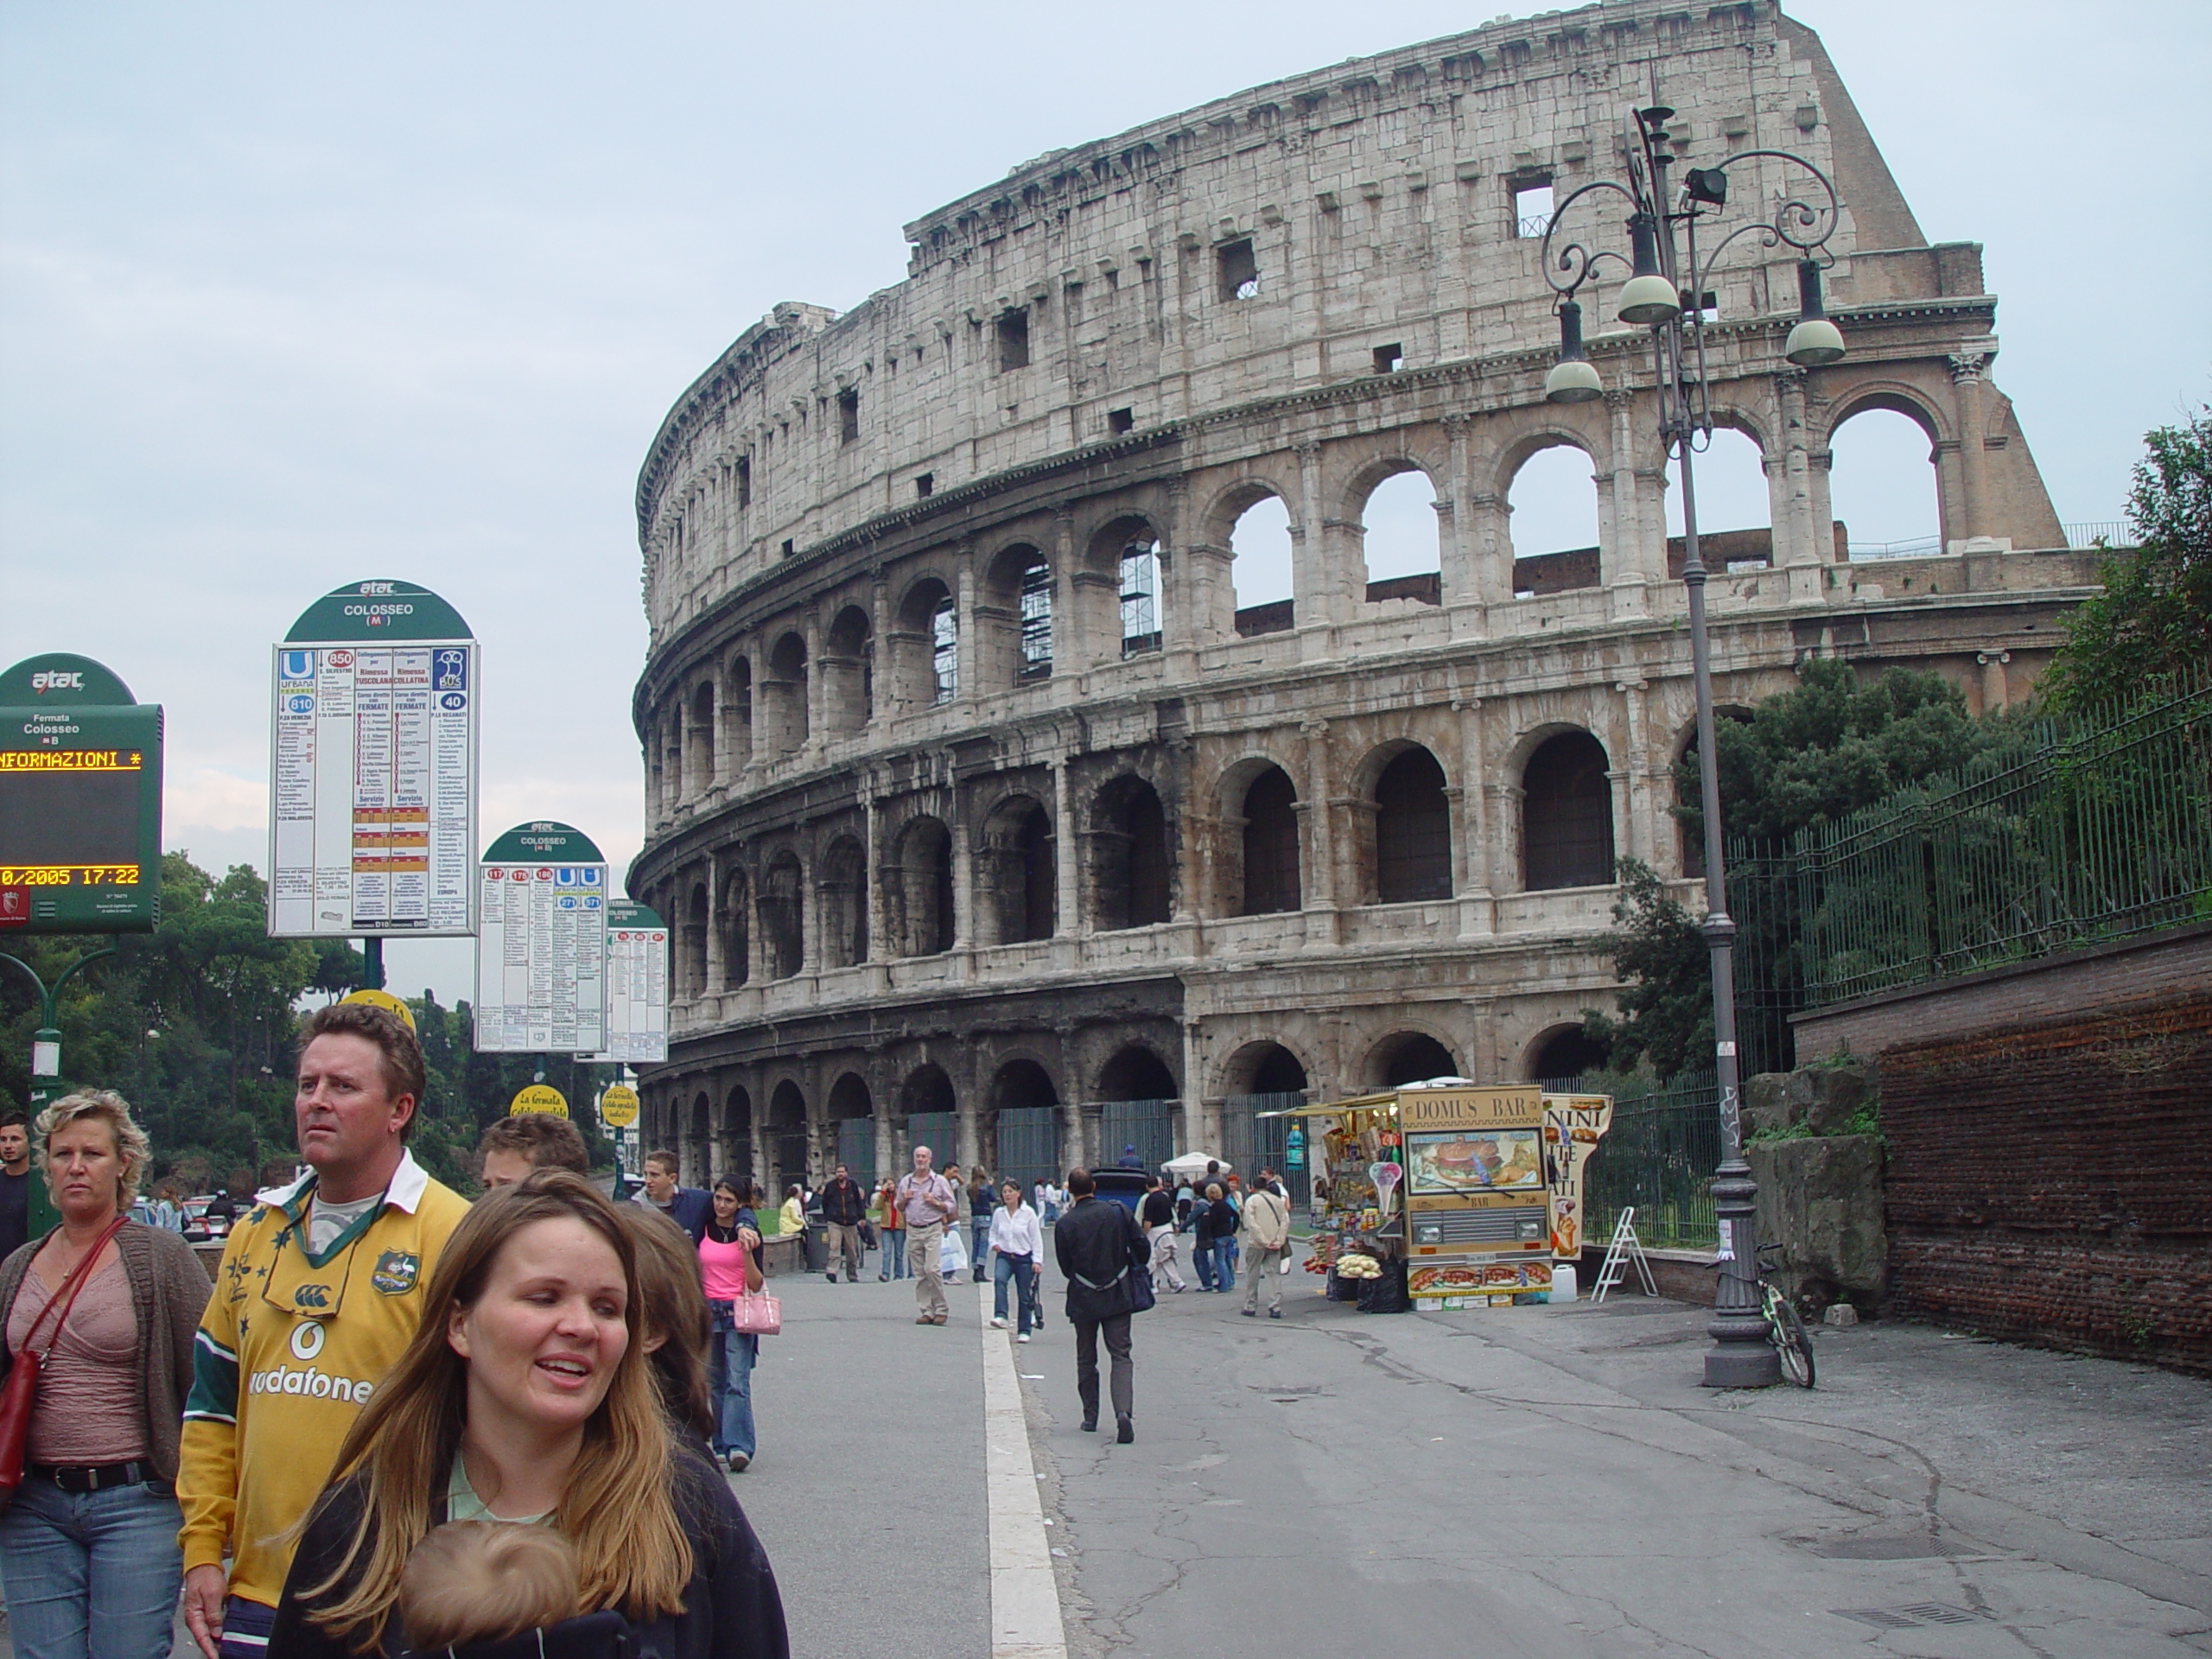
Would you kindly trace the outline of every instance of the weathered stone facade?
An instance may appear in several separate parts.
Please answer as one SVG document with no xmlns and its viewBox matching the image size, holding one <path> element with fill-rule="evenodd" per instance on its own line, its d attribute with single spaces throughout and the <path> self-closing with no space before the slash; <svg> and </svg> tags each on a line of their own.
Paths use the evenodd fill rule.
<svg viewBox="0 0 2212 1659">
<path fill-rule="evenodd" d="M 1758 148 L 1794 149 L 1832 173 L 1845 203 L 1827 291 L 1851 355 L 1811 372 L 1782 359 L 1796 292 L 1786 261 L 1729 271 L 1708 334 L 1716 412 L 1763 452 L 1773 526 L 1732 544 L 1710 589 L 1719 699 L 1741 706 L 1787 686 L 1807 654 L 1940 669 L 1982 704 L 2024 694 L 2094 569 L 2064 541 L 2009 404 L 1986 377 L 1996 343 L 1976 245 L 1928 246 L 1814 35 L 1762 3 L 1692 10 L 1636 0 L 1481 29 L 1267 86 L 1037 162 L 909 226 L 910 276 L 845 315 L 787 304 L 741 337 L 671 410 L 641 471 L 637 501 L 652 646 L 634 703 L 648 766 L 648 839 L 630 886 L 675 923 L 679 940 L 672 1059 L 645 1079 L 647 1135 L 681 1146 L 690 1176 L 730 1162 L 768 1173 L 868 1147 L 885 1167 L 903 1153 L 909 1113 L 951 1113 L 960 1161 L 1021 1162 L 996 1144 L 1001 1112 L 1057 1113 L 1060 1162 L 1098 1154 L 1096 1102 L 1170 1098 L 1183 1144 L 1215 1145 L 1255 1094 L 1347 1091 L 1448 1069 L 1482 1079 L 1528 1077 L 1610 986 L 1592 936 L 1608 924 L 1615 854 L 1681 871 L 1668 777 L 1693 721 L 1688 650 L 1642 334 L 1598 322 L 1589 353 L 1614 392 L 1574 407 L 1542 400 L 1556 328 L 1516 191 L 1617 173 L 1624 115 L 1657 79 L 1692 163 Z M 1946 546 L 1939 556 L 1855 566 L 1842 555 L 1828 500 L 1829 435 L 1869 407 L 1905 412 L 1930 435 Z M 1597 549 L 1516 561 L 1506 495 L 1530 456 L 1562 444 L 1589 456 L 1599 499 Z M 1433 486 L 1440 533 L 1433 575 L 1369 582 L 1362 514 L 1379 483 L 1415 470 Z M 1294 598 L 1236 611 L 1231 526 L 1270 496 L 1291 519 Z"/>
</svg>

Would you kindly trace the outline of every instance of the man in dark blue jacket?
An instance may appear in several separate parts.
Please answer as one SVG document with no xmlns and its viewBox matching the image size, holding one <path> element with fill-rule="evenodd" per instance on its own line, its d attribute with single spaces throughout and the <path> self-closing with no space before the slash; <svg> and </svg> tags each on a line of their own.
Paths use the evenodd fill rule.
<svg viewBox="0 0 2212 1659">
<path fill-rule="evenodd" d="M 690 1236 L 696 1248 L 712 1217 L 712 1202 L 709 1192 L 678 1185 L 679 1162 L 676 1154 L 663 1149 L 648 1153 L 644 1160 L 644 1190 L 636 1201 L 666 1215 Z"/>
<path fill-rule="evenodd" d="M 1094 1179 L 1086 1168 L 1071 1169 L 1066 1184 L 1073 1203 L 1054 1230 L 1054 1247 L 1058 1263 L 1067 1281 L 1065 1313 L 1076 1332 L 1077 1385 L 1084 1412 L 1082 1427 L 1086 1433 L 1096 1431 L 1099 1410 L 1098 1337 L 1103 1333 L 1110 1363 L 1109 1390 L 1121 1444 L 1133 1443 L 1133 1366 L 1130 1325 L 1138 1301 L 1136 1275 L 1148 1274 L 1150 1246 L 1132 1211 L 1120 1204 L 1096 1198 Z"/>
</svg>

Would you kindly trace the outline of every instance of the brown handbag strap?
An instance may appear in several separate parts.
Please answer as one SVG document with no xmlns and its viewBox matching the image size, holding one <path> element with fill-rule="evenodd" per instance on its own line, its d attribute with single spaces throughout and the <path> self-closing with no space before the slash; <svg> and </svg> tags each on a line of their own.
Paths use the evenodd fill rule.
<svg viewBox="0 0 2212 1659">
<path fill-rule="evenodd" d="M 29 1351 L 48 1315 L 60 1309 L 55 1323 L 54 1339 L 56 1343 L 77 1295 L 106 1245 L 118 1234 L 126 1217 L 119 1215 L 107 1227 L 92 1248 L 86 1254 L 35 1319 L 22 1347 Z M 51 1342 L 41 1359 L 50 1357 L 53 1345 Z"/>
</svg>

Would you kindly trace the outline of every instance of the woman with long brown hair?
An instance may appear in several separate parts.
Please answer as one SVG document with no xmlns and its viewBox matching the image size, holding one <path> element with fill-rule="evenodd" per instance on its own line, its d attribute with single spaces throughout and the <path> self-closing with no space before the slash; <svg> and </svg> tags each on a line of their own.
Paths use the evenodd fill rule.
<svg viewBox="0 0 2212 1659">
<path fill-rule="evenodd" d="M 698 1451 L 686 1449 L 662 1415 L 643 1338 L 637 1248 L 613 1205 L 585 1180 L 564 1171 L 544 1171 L 479 1201 L 450 1237 L 427 1284 L 418 1332 L 341 1444 L 330 1485 L 307 1522 L 270 1639 L 270 1652 L 299 1658 L 404 1650 L 394 1606 L 407 1557 L 428 1529 L 449 1520 L 480 1518 L 551 1525 L 576 1549 L 585 1612 L 615 1610 L 639 1629 L 643 1646 L 677 1659 L 785 1659 L 789 1645 L 778 1591 L 763 1549 L 726 1484 Z"/>
</svg>

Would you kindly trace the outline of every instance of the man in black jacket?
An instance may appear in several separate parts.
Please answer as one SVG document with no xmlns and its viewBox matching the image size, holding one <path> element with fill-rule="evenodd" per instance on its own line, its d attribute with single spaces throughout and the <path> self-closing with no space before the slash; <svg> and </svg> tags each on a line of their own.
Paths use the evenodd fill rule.
<svg viewBox="0 0 2212 1659">
<path fill-rule="evenodd" d="M 1066 1181 L 1073 1204 L 1054 1229 L 1054 1247 L 1058 1263 L 1067 1281 L 1065 1313 L 1075 1329 L 1078 1392 L 1084 1408 L 1083 1430 L 1096 1431 L 1100 1401 L 1096 1343 L 1103 1330 L 1110 1362 L 1109 1390 L 1121 1444 L 1133 1443 L 1133 1366 L 1130 1322 L 1138 1301 L 1135 1277 L 1147 1271 L 1150 1248 L 1132 1211 L 1119 1204 L 1096 1198 L 1094 1179 L 1086 1168 L 1071 1169 Z"/>
<path fill-rule="evenodd" d="M 867 1211 L 868 1192 L 850 1178 L 846 1165 L 836 1165 L 833 1179 L 822 1191 L 818 1197 L 828 1234 L 829 1250 L 827 1279 L 836 1283 L 837 1262 L 842 1259 L 847 1283 L 855 1282 L 862 1253 L 860 1228 Z"/>
</svg>

